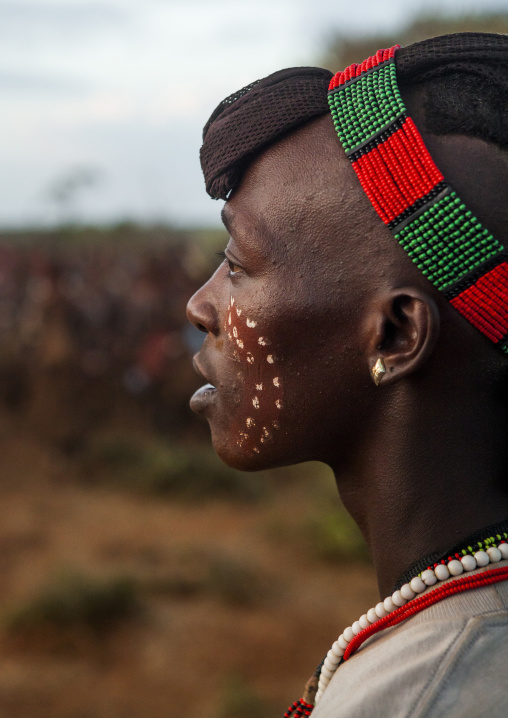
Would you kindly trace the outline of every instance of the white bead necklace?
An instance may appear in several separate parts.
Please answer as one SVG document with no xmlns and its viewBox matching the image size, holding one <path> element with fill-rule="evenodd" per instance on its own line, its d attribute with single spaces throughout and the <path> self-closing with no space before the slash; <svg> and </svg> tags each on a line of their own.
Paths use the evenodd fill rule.
<svg viewBox="0 0 508 718">
<path fill-rule="evenodd" d="M 317 704 L 338 667 L 345 652 L 351 640 L 363 630 L 367 628 L 405 604 L 435 584 L 471 571 L 508 558 L 508 543 L 502 542 L 496 546 L 492 545 L 485 551 L 480 549 L 473 554 L 464 554 L 459 559 L 455 558 L 446 563 L 439 563 L 432 569 L 425 570 L 411 580 L 368 611 L 350 626 L 348 626 L 333 644 L 326 657 L 321 668 L 315 702 Z M 489 543 L 488 540 L 481 543 Z"/>
</svg>

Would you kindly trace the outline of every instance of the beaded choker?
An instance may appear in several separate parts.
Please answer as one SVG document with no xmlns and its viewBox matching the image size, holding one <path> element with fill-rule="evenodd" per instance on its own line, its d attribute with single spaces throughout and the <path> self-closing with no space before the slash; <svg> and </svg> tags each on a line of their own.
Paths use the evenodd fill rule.
<svg viewBox="0 0 508 718">
<path fill-rule="evenodd" d="M 304 697 L 290 706 L 283 718 L 300 718 L 311 714 L 315 703 L 317 704 L 338 667 L 345 661 L 360 647 L 362 643 L 380 630 L 396 625 L 431 605 L 453 594 L 508 580 L 508 565 L 485 570 L 479 573 L 471 574 L 475 569 L 482 569 L 491 564 L 508 560 L 508 532 L 503 532 L 476 542 L 438 562 L 430 565 L 362 616 L 350 626 L 345 629 L 332 646 L 311 680 L 307 684 Z M 431 591 L 427 592 L 427 588 L 439 584 Z"/>
<path fill-rule="evenodd" d="M 386 50 L 381 50 L 360 64 L 354 64 L 333 77 L 329 86 L 328 99 L 336 131 L 365 192 L 378 215 L 413 261 L 423 273 L 467 320 L 508 354 L 508 259 L 502 246 L 466 207 L 436 166 L 402 100 L 397 83 L 395 57 L 398 45 Z"/>
</svg>

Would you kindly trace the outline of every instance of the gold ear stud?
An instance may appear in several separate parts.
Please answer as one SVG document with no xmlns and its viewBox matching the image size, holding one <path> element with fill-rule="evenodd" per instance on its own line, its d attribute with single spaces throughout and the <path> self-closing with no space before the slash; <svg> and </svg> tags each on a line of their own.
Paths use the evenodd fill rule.
<svg viewBox="0 0 508 718">
<path fill-rule="evenodd" d="M 386 372 L 386 368 L 382 357 L 379 357 L 374 366 L 371 370 L 371 374 L 374 382 L 378 387 L 382 377 Z"/>
</svg>

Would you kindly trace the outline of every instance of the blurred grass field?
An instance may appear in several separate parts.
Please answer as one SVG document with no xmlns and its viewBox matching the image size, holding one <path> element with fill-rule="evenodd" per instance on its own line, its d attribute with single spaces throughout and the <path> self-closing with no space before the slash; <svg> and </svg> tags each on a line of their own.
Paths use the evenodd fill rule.
<svg viewBox="0 0 508 718">
<path fill-rule="evenodd" d="M 301 697 L 302 687 L 339 632 L 378 600 L 373 571 L 362 539 L 338 500 L 331 473 L 323 465 L 311 464 L 254 474 L 243 474 L 224 467 L 211 450 L 208 427 L 189 412 L 188 399 L 201 382 L 192 370 L 190 358 L 199 345 L 199 333 L 184 322 L 186 301 L 218 265 L 216 255 L 228 241 L 225 232 L 138 226 L 127 221 L 111 227 L 63 226 L 54 230 L 0 231 L 0 684 L 0 718 L 281 718 L 289 702 Z M 405 45 L 437 34 L 460 31 L 508 32 L 508 13 L 484 8 L 464 16 L 443 8 L 439 13 L 427 9 L 400 28 L 393 14 L 394 30 L 353 36 L 332 30 L 322 41 L 318 64 L 336 71 L 396 42 Z M 81 178 L 70 173 L 57 187 L 63 218 Z M 23 148 L 13 148 L 15 159 L 23 159 Z"/>
<path fill-rule="evenodd" d="M 66 228 L 57 232 L 5 234 L 0 238 L 0 442 L 3 469 L 0 483 L 0 716 L 11 718 L 169 718 L 250 718 L 279 716 L 293 700 L 341 627 L 371 605 L 377 594 L 362 539 L 338 502 L 331 474 L 317 463 L 249 475 L 226 468 L 211 450 L 208 428 L 188 410 L 188 399 L 200 382 L 189 362 L 199 340 L 184 323 L 185 302 L 218 262 L 213 252 L 224 248 L 222 233 L 180 232 L 160 227 L 140 229 L 131 225 L 102 230 Z"/>
</svg>

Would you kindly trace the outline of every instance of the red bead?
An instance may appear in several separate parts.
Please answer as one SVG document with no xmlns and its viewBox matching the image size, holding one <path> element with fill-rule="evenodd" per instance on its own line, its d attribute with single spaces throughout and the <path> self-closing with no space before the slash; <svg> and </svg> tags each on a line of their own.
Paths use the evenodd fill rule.
<svg viewBox="0 0 508 718">
<path fill-rule="evenodd" d="M 418 596 L 410 601 L 404 606 L 398 608 L 394 611 L 354 636 L 345 651 L 343 659 L 348 660 L 351 656 L 365 640 L 386 627 L 396 625 L 418 612 L 448 596 L 475 588 L 493 584 L 501 581 L 508 580 L 508 567 L 493 569 L 477 574 L 463 576 L 422 596 Z"/>
<path fill-rule="evenodd" d="M 500 341 L 508 332 L 508 262 L 503 262 L 478 279 L 473 285 L 462 292 L 450 302 L 459 312 L 490 339 L 494 342 Z"/>
</svg>

